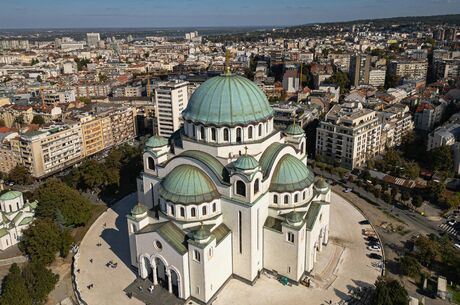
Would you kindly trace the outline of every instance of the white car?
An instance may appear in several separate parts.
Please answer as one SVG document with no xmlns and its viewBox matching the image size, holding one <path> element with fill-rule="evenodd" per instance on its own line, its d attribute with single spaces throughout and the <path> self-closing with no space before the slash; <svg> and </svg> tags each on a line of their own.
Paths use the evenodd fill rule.
<svg viewBox="0 0 460 305">
<path fill-rule="evenodd" d="M 350 188 L 346 188 L 342 191 L 346 193 L 352 192 L 352 189 Z"/>
<path fill-rule="evenodd" d="M 374 245 L 370 246 L 368 246 L 367 249 L 371 251 L 377 251 L 375 252 L 380 251 L 381 251 L 381 250 L 380 246 Z"/>
<path fill-rule="evenodd" d="M 454 243 L 454 247 L 460 250 L 460 244 L 456 243 L 455 245 Z"/>
<path fill-rule="evenodd" d="M 454 226 L 456 224 L 456 220 L 452 219 L 451 218 L 448 222 L 448 223 L 450 226 Z"/>
</svg>

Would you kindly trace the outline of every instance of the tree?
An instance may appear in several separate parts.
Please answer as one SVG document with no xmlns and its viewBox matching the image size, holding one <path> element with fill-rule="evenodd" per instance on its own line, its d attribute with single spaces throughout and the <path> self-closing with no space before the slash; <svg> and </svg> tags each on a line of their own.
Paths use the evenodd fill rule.
<svg viewBox="0 0 460 305">
<path fill-rule="evenodd" d="M 336 84 L 340 86 L 340 93 L 342 94 L 346 92 L 350 87 L 350 81 L 348 77 L 348 74 L 344 72 L 339 69 L 337 69 L 331 77 L 325 80 L 325 83 L 331 83 Z"/>
<path fill-rule="evenodd" d="M 39 201 L 36 212 L 38 217 L 46 217 L 51 219 L 55 218 L 57 210 L 59 210 L 63 217 L 65 226 L 78 226 L 86 224 L 90 217 L 92 208 L 91 203 L 76 190 L 67 185 L 60 180 L 55 178 L 50 178 L 47 182 L 36 189 L 33 193 L 32 198 Z"/>
<path fill-rule="evenodd" d="M 32 120 L 32 124 L 34 124 L 43 125 L 45 122 L 44 118 L 40 115 L 34 115 L 33 119 Z"/>
<path fill-rule="evenodd" d="M 5 278 L 2 287 L 2 292 L 0 300 L 0 305 L 32 305 L 32 299 L 29 294 L 25 281 L 21 274 L 21 271 L 18 265 L 15 263 L 10 267 L 8 275 Z"/>
<path fill-rule="evenodd" d="M 400 260 L 400 266 L 402 274 L 413 278 L 420 274 L 420 269 L 421 267 L 419 263 L 415 258 L 411 256 L 405 255 Z"/>
<path fill-rule="evenodd" d="M 45 303 L 48 295 L 54 288 L 58 281 L 59 277 L 58 275 L 54 274 L 42 264 L 35 262 L 31 262 L 25 266 L 22 272 L 22 276 L 26 284 L 27 290 L 35 305 L 41 305 Z"/>
<path fill-rule="evenodd" d="M 376 287 L 373 293 L 369 303 L 371 305 L 409 305 L 409 299 L 408 294 L 405 288 L 401 285 L 399 281 L 383 277 L 379 277 L 375 284 Z"/>
<path fill-rule="evenodd" d="M 426 188 L 425 189 L 426 198 L 428 198 L 432 203 L 437 205 L 440 206 L 444 205 L 444 198 L 445 186 L 443 183 L 439 183 L 434 181 L 429 181 Z"/>
<path fill-rule="evenodd" d="M 6 125 L 5 121 L 3 120 L 5 119 L 0 119 L 0 127 L 5 127 Z"/>
<path fill-rule="evenodd" d="M 421 207 L 422 203 L 423 203 L 423 199 L 422 196 L 417 194 L 417 195 L 413 197 L 412 202 L 413 205 L 418 208 Z"/>
<path fill-rule="evenodd" d="M 30 184 L 32 183 L 34 179 L 33 178 L 26 167 L 20 164 L 18 164 L 10 171 L 9 175 L 9 179 L 16 183 L 26 185 L 26 184 Z"/>
<path fill-rule="evenodd" d="M 29 228 L 24 231 L 23 239 L 20 245 L 21 250 L 30 257 L 31 261 L 47 265 L 54 261 L 56 255 L 62 247 L 61 242 L 62 238 L 60 229 L 51 219 L 46 218 L 44 219 L 37 219 Z"/>
<path fill-rule="evenodd" d="M 14 122 L 20 125 L 21 125 L 25 124 L 25 120 L 23 114 L 18 115 L 20 116 L 15 117 L 15 118 Z"/>
<path fill-rule="evenodd" d="M 417 239 L 415 243 L 416 249 L 416 256 L 418 261 L 423 265 L 427 267 L 431 266 L 434 261 L 438 259 L 440 255 L 440 251 L 438 243 L 426 236 L 422 235 Z"/>
<path fill-rule="evenodd" d="M 429 157 L 431 168 L 432 170 L 439 171 L 451 172 L 453 168 L 453 161 L 452 150 L 450 146 L 442 146 L 435 148 L 430 151 Z"/>
<path fill-rule="evenodd" d="M 389 74 L 387 73 L 385 80 L 385 89 L 394 88 L 398 86 L 399 86 L 400 82 L 401 82 L 401 78 L 398 76 L 394 74 Z"/>
</svg>

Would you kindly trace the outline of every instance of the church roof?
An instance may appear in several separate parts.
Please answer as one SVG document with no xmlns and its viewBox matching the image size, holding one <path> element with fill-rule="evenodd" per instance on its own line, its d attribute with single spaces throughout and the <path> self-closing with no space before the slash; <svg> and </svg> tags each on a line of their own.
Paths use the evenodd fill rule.
<svg viewBox="0 0 460 305">
<path fill-rule="evenodd" d="M 207 153 L 201 151 L 193 150 L 187 150 L 169 160 L 168 163 L 177 158 L 189 158 L 198 161 L 209 168 L 219 180 L 222 184 L 229 184 L 229 173 L 227 169 L 213 156 Z"/>
<path fill-rule="evenodd" d="M 318 217 L 319 213 L 321 209 L 322 203 L 317 201 L 316 202 L 312 202 L 311 205 L 308 210 L 306 218 L 306 229 L 311 231 Z"/>
<path fill-rule="evenodd" d="M 216 239 L 216 243 L 219 244 L 227 235 L 231 233 L 231 230 L 223 223 L 222 223 L 212 231 L 212 233 L 215 237 Z"/>
<path fill-rule="evenodd" d="M 153 232 L 157 232 L 164 240 L 180 254 L 183 255 L 187 253 L 186 240 L 186 234 L 178 227 L 170 221 L 160 223 L 150 224 L 135 233 L 137 234 L 141 234 Z"/>
<path fill-rule="evenodd" d="M 274 164 L 276 158 L 280 151 L 284 148 L 288 146 L 288 145 L 275 142 L 268 146 L 261 156 L 259 163 L 261 167 L 264 177 L 268 176 L 269 173 Z"/>
<path fill-rule="evenodd" d="M 272 117 L 274 112 L 262 90 L 253 82 L 241 76 L 230 74 L 223 75 L 214 77 L 201 84 L 191 97 L 186 108 L 182 113 L 184 120 L 189 120 L 198 123 L 220 126 L 228 126 L 245 125 L 266 120 Z"/>
<path fill-rule="evenodd" d="M 0 196 L 0 200 L 11 200 L 21 196 L 22 194 L 22 193 L 18 191 L 14 191 L 10 190 Z"/>
<path fill-rule="evenodd" d="M 0 237 L 4 237 L 4 236 L 8 235 L 8 230 L 5 228 L 1 228 L 0 231 Z"/>
<path fill-rule="evenodd" d="M 131 211 L 131 215 L 135 216 L 137 215 L 141 215 L 147 212 L 148 208 L 143 205 L 139 203 L 135 205 Z"/>
<path fill-rule="evenodd" d="M 183 204 L 190 204 L 208 202 L 220 197 L 220 195 L 211 179 L 200 169 L 191 165 L 184 164 L 176 167 L 169 173 L 161 183 L 159 191 L 161 196 L 166 200 L 176 203 Z"/>
<path fill-rule="evenodd" d="M 304 163 L 295 157 L 289 154 L 287 154 L 281 158 L 276 166 L 270 185 L 270 191 L 280 192 L 291 192 L 304 189 L 312 184 L 314 179 L 314 175 L 313 174 Z"/>
</svg>

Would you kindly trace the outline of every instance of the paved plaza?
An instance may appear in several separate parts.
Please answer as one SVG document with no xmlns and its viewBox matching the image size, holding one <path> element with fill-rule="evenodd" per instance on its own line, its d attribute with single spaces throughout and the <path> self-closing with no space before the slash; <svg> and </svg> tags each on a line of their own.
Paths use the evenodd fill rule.
<svg viewBox="0 0 460 305">
<path fill-rule="evenodd" d="M 375 267 L 376 261 L 369 258 L 365 242 L 361 233 L 362 228 L 369 227 L 358 223 L 365 218 L 352 205 L 336 194 L 332 192 L 331 207 L 331 222 L 330 241 L 320 254 L 312 276 L 313 289 L 302 286 L 283 286 L 276 280 L 264 275 L 252 287 L 237 280 L 231 280 L 218 295 L 214 305 L 241 304 L 261 305 L 278 304 L 325 304 L 330 301 L 335 302 L 345 298 L 352 289 L 373 284 L 380 273 L 379 269 Z M 77 275 L 77 280 L 83 299 L 90 305 L 112 305 L 116 304 L 129 305 L 140 305 L 144 303 L 134 298 L 128 298 L 124 290 L 134 282 L 136 275 L 129 265 L 129 249 L 126 227 L 126 215 L 136 203 L 135 193 L 125 198 L 101 216 L 94 224 L 86 235 L 81 244 L 77 261 L 77 268 L 81 270 Z M 113 268 L 105 266 L 110 261 L 117 263 L 117 267 Z M 147 304 L 159 304 L 157 299 Z M 92 289 L 86 288 L 93 283 Z"/>
</svg>

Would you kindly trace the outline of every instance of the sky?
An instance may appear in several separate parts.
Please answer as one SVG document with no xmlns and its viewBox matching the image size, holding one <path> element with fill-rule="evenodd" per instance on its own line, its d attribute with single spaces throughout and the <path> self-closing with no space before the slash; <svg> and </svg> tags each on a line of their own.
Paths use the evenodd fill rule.
<svg viewBox="0 0 460 305">
<path fill-rule="evenodd" d="M 460 0 L 225 0 L 103 0 L 0 0 L 0 28 L 75 28 L 108 27 L 189 27 L 212 26 L 250 26 L 271 25 L 275 26 L 305 24 L 310 23 L 405 16 L 435 15 L 460 13 Z"/>
</svg>

